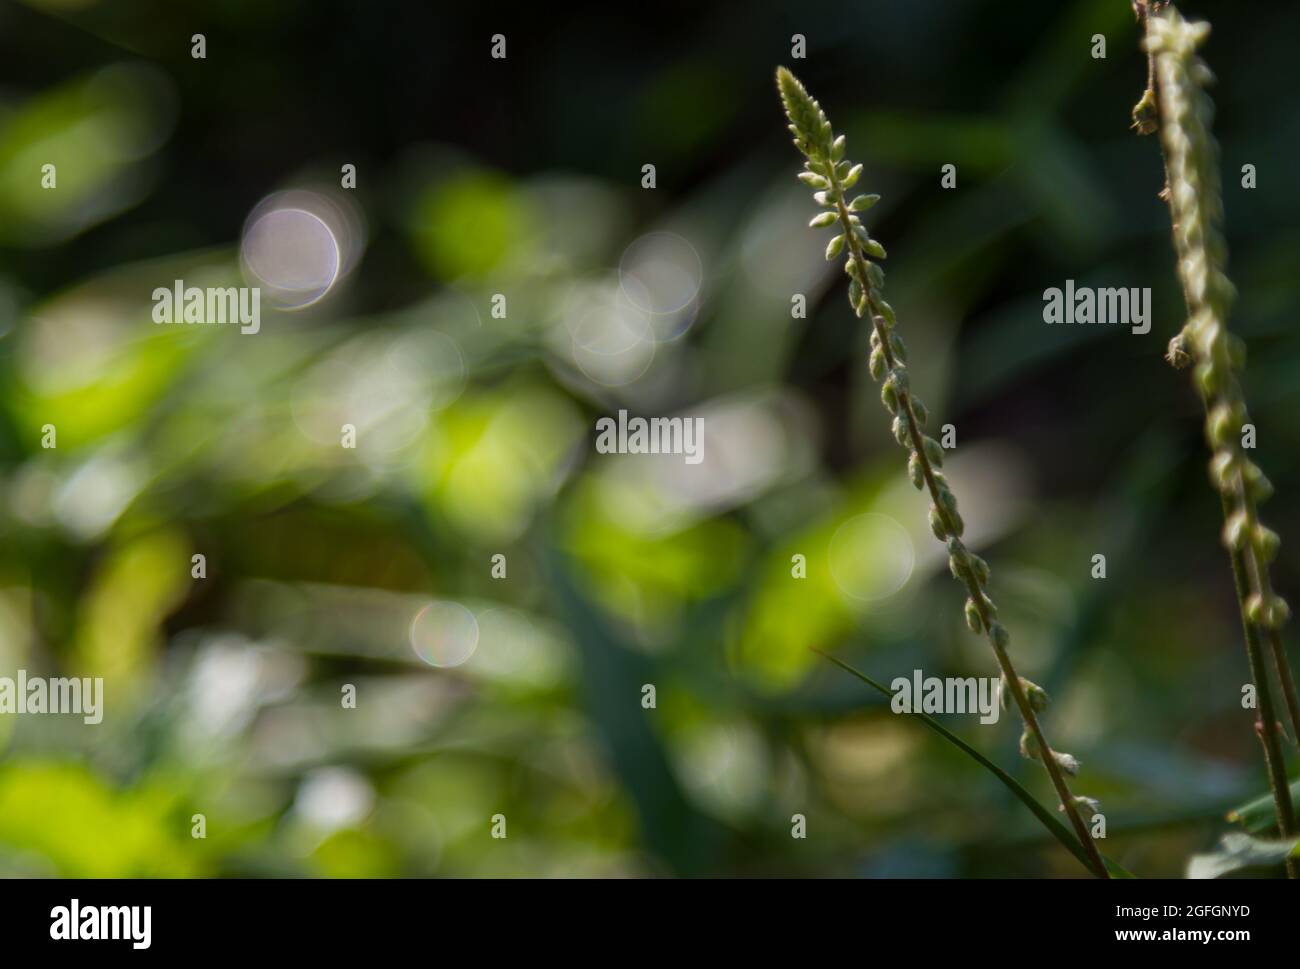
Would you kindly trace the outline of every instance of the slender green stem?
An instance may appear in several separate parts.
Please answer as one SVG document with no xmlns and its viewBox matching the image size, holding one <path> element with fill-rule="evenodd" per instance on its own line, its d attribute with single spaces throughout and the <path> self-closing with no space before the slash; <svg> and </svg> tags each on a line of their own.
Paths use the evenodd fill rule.
<svg viewBox="0 0 1300 969">
<path fill-rule="evenodd" d="M 1236 371 L 1241 367 L 1245 348 L 1227 330 L 1228 308 L 1235 293 L 1225 274 L 1226 248 L 1218 228 L 1222 210 L 1216 147 L 1209 129 L 1211 107 L 1201 87 L 1210 74 L 1195 52 L 1208 34 L 1208 25 L 1187 23 L 1171 5 L 1137 0 L 1135 7 L 1148 55 L 1148 88 L 1133 114 L 1140 133 L 1159 131 L 1166 181 L 1162 196 L 1169 203 L 1178 273 L 1188 313 L 1188 323 L 1170 345 L 1169 361 L 1179 367 L 1196 362 L 1194 376 L 1206 415 L 1206 433 L 1214 456 L 1210 469 L 1224 509 L 1224 542 L 1229 551 L 1251 678 L 1257 694 L 1256 731 L 1261 741 L 1281 835 L 1291 836 L 1297 831 L 1262 640 L 1266 638 L 1296 736 L 1300 740 L 1300 705 L 1279 630 L 1290 614 L 1285 602 L 1272 591 L 1268 562 L 1277 551 L 1279 538 L 1260 523 L 1256 507 L 1271 491 L 1261 471 L 1246 457 L 1238 434 L 1249 417 Z M 1300 875 L 1295 859 L 1286 865 L 1289 878 Z M 1143 113 L 1143 105 L 1156 104 L 1156 114 Z"/>
<path fill-rule="evenodd" d="M 1110 877 L 1106 866 L 1077 807 L 1074 797 L 1021 684 L 1021 680 L 1007 651 L 994 636 L 994 621 L 989 608 L 989 602 L 973 570 L 966 570 L 961 577 L 979 614 L 980 625 L 986 632 L 1002 674 L 1025 724 L 1034 737 L 1039 758 L 1047 772 L 1063 809 L 1083 847 L 1093 873 L 1102 878 Z M 943 498 L 921 437 L 920 424 L 909 390 L 901 389 L 897 393 L 900 409 L 908 416 L 907 427 L 926 487 L 950 537 L 950 550 L 962 558 L 970 555 L 959 536 L 961 530 Z M 897 362 L 880 310 L 880 298 L 869 279 L 865 256 L 844 202 L 838 180 L 832 168 L 830 178 L 833 188 L 839 196 L 837 212 L 852 258 L 858 265 L 861 279 L 866 280 L 867 306 L 872 312 L 872 325 L 883 350 L 888 370 L 895 370 Z"/>
<path fill-rule="evenodd" d="M 1279 631 L 1275 629 L 1268 629 L 1268 635 L 1272 657 L 1292 725 L 1292 738 L 1295 743 L 1300 744 L 1300 703 L 1298 703 L 1296 685 Z"/>
<path fill-rule="evenodd" d="M 1018 675 L 1008 652 L 1010 638 L 986 589 L 989 578 L 989 566 L 962 543 L 963 524 L 956 498 L 940 471 L 944 451 L 937 441 L 921 433 L 928 417 L 923 404 L 910 389 L 905 347 L 897 332 L 894 311 L 883 298 L 884 271 L 872 259 L 885 259 L 885 247 L 869 236 L 856 214 L 872 207 L 879 196 L 861 195 L 847 203 L 845 192 L 855 184 L 863 167 L 843 160 L 845 139 L 836 136 L 821 107 L 787 69 L 777 70 L 777 82 L 796 146 L 808 161 L 800 179 L 818 191 L 814 199 L 826 210 L 811 220 L 812 227 L 840 229 L 825 249 L 828 261 L 847 253 L 844 267 L 851 279 L 847 295 L 856 316 L 870 318 L 872 351 L 869 366 L 873 379 L 882 380 L 881 401 L 893 417 L 893 434 L 898 444 L 910 451 L 908 473 L 917 490 L 927 490 L 931 499 L 930 525 L 937 538 L 947 544 L 950 570 L 967 588 L 966 620 L 973 632 L 987 634 L 1002 675 L 1004 695 L 1012 698 L 1025 724 L 1020 752 L 1043 763 L 1081 847 L 1079 852 L 1097 878 L 1110 875 L 1079 810 L 1082 804 L 1096 811 L 1096 801 L 1073 795 L 1064 775 L 1078 771 L 1078 762 L 1071 755 L 1051 749 L 1036 715 L 1048 702 L 1044 690 Z"/>
<path fill-rule="evenodd" d="M 1293 806 L 1281 748 L 1277 741 L 1276 718 L 1260 641 L 1259 630 L 1247 618 L 1244 607 L 1247 596 L 1247 570 L 1243 555 L 1237 550 L 1229 550 L 1238 603 L 1243 604 L 1241 616 L 1248 663 L 1252 679 L 1257 684 L 1258 702 L 1256 732 L 1261 744 L 1273 797 L 1279 832 L 1282 837 L 1295 835 Z M 1289 879 L 1298 877 L 1295 859 L 1287 859 L 1286 868 Z M 1225 512 L 1229 511 L 1226 495 L 1224 499 Z"/>
</svg>

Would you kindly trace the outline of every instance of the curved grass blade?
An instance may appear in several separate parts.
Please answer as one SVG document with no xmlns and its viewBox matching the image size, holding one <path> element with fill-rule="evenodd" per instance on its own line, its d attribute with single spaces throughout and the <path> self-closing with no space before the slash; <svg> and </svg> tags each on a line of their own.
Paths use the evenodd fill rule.
<svg viewBox="0 0 1300 969">
<path fill-rule="evenodd" d="M 1272 831 L 1276 832 L 1276 817 L 1274 811 L 1274 799 L 1272 793 L 1265 793 L 1251 801 L 1231 809 L 1225 818 L 1231 823 L 1240 824 L 1247 833 L 1254 835 L 1265 835 Z M 1290 784 L 1290 793 L 1293 804 L 1300 802 L 1300 779 Z"/>
<path fill-rule="evenodd" d="M 996 777 L 1032 812 L 1052 835 L 1059 842 L 1092 873 L 1092 866 L 1086 853 L 1071 832 L 1040 803 L 1014 778 L 980 752 L 943 726 L 939 721 L 920 711 L 913 711 L 912 715 L 917 717 L 930 728 L 973 759 Z M 887 698 L 893 699 L 893 691 L 841 660 L 813 647 L 815 652 L 867 684 Z M 1130 878 L 1135 877 L 1121 866 L 1103 855 L 1103 860 L 1111 877 Z"/>
</svg>

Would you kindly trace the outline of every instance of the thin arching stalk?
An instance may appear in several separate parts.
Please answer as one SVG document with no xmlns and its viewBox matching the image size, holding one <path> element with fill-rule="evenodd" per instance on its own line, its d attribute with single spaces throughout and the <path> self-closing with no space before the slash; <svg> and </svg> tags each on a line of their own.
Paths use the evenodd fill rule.
<svg viewBox="0 0 1300 969">
<path fill-rule="evenodd" d="M 1004 692 L 1010 695 L 1025 725 L 1020 748 L 1025 756 L 1041 761 L 1094 874 L 1103 879 L 1110 876 L 1079 809 L 1081 805 L 1095 810 L 1095 801 L 1072 794 L 1065 775 L 1079 770 L 1074 757 L 1051 748 L 1036 715 L 1047 705 L 1044 690 L 1018 675 L 1008 651 L 1010 638 L 987 591 L 989 566 L 962 543 L 963 524 L 956 499 L 940 469 L 944 455 L 939 443 L 922 432 L 928 418 L 924 405 L 910 390 L 905 346 L 895 329 L 895 313 L 883 296 L 884 275 L 877 261 L 885 257 L 884 247 L 869 236 L 856 213 L 868 210 L 879 196 L 861 195 L 849 201 L 845 193 L 855 185 L 862 168 L 844 160 L 845 138 L 836 138 L 823 110 L 789 71 L 780 67 L 776 77 L 796 146 L 808 160 L 801 181 L 818 191 L 814 198 L 826 211 L 812 220 L 813 227 L 834 227 L 838 232 L 826 249 L 827 260 L 845 255 L 845 271 L 850 277 L 848 298 L 856 316 L 870 319 L 872 329 L 870 370 L 874 379 L 882 380 L 882 403 L 893 416 L 893 434 L 899 445 L 910 450 L 909 473 L 912 483 L 931 498 L 930 524 L 937 538 L 948 546 L 950 570 L 967 589 L 966 619 L 973 632 L 986 634 L 1001 672 Z"/>
</svg>

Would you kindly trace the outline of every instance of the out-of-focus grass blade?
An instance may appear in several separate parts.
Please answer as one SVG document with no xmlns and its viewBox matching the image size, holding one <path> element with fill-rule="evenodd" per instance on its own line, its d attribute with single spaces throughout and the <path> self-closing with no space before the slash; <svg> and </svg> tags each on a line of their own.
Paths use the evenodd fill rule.
<svg viewBox="0 0 1300 969">
<path fill-rule="evenodd" d="M 1240 832 L 1233 832 L 1223 836 L 1217 849 L 1212 853 L 1196 855 L 1190 859 L 1187 870 L 1187 879 L 1212 879 L 1254 868 L 1276 867 L 1289 857 L 1296 857 L 1300 849 L 1300 840 L 1294 837 L 1280 841 L 1268 841 L 1251 837 Z"/>
<path fill-rule="evenodd" d="M 697 809 L 680 785 L 659 738 L 636 704 L 625 700 L 638 694 L 642 684 L 655 681 L 648 658 L 625 645 L 613 627 L 578 587 L 571 561 L 552 538 L 548 542 L 546 563 L 553 590 L 581 657 L 586 714 L 607 740 L 610 763 L 639 814 L 648 848 L 678 874 L 695 877 L 716 871 L 726 835 L 725 827 Z"/>
<path fill-rule="evenodd" d="M 1275 828 L 1276 820 L 1273 797 L 1271 793 L 1265 793 L 1254 799 L 1229 811 L 1226 817 L 1229 822 L 1240 824 L 1246 832 L 1253 835 L 1264 834 Z M 1300 798 L 1300 779 L 1289 785 L 1293 804 Z"/>
<path fill-rule="evenodd" d="M 1021 784 L 1001 768 L 929 715 L 919 711 L 913 711 L 912 715 L 918 718 L 933 730 L 973 759 L 996 777 L 1035 815 L 1047 830 L 1091 872 L 1093 871 L 1084 850 L 1072 833 L 1025 789 Z M 837 666 L 861 680 L 886 697 L 893 699 L 893 691 L 843 661 L 820 650 L 813 649 L 818 653 Z M 1120 878 L 1134 878 L 1132 874 L 1119 865 L 1103 855 L 1103 860 L 1110 876 Z"/>
</svg>

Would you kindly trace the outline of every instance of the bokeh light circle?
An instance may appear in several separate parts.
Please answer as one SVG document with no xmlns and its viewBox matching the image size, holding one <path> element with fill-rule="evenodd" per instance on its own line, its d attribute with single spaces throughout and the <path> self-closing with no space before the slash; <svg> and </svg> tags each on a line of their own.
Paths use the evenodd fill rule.
<svg viewBox="0 0 1300 969">
<path fill-rule="evenodd" d="M 694 246 L 680 235 L 665 231 L 655 231 L 638 237 L 625 250 L 620 261 L 619 275 L 623 293 L 632 304 L 644 312 L 654 314 L 672 314 L 683 310 L 697 298 L 703 281 L 702 261 Z"/>
<path fill-rule="evenodd" d="M 318 301 L 332 286 L 339 274 L 341 259 L 337 240 L 327 223 L 316 214 L 297 208 L 271 208 L 246 227 L 241 246 L 241 257 L 246 268 L 266 289 L 272 302 L 284 308 L 305 306 Z"/>
<path fill-rule="evenodd" d="M 479 641 L 479 627 L 474 615 L 468 608 L 454 601 L 437 600 L 427 604 L 415 615 L 410 628 L 410 642 L 417 656 L 428 665 L 440 668 L 450 668 L 462 665 L 473 655 Z"/>
<path fill-rule="evenodd" d="M 565 321 L 572 338 L 571 351 L 573 362 L 594 383 L 606 386 L 621 386 L 634 382 L 647 372 L 655 356 L 656 339 L 647 313 L 635 306 L 621 289 L 613 286 L 589 291 L 587 301 L 570 300 L 565 315 Z"/>
<path fill-rule="evenodd" d="M 295 188 L 272 193 L 255 206 L 245 221 L 240 243 L 240 262 L 248 283 L 261 289 L 264 302 L 279 310 L 296 310 L 315 304 L 329 294 L 359 261 L 365 247 L 366 229 L 363 217 L 354 202 L 325 188 Z"/>
<path fill-rule="evenodd" d="M 911 576 L 915 562 L 915 547 L 909 532 L 892 517 L 878 513 L 865 513 L 846 520 L 833 534 L 829 547 L 829 569 L 832 579 L 843 594 L 857 601 L 876 601 L 897 593 Z"/>
</svg>

